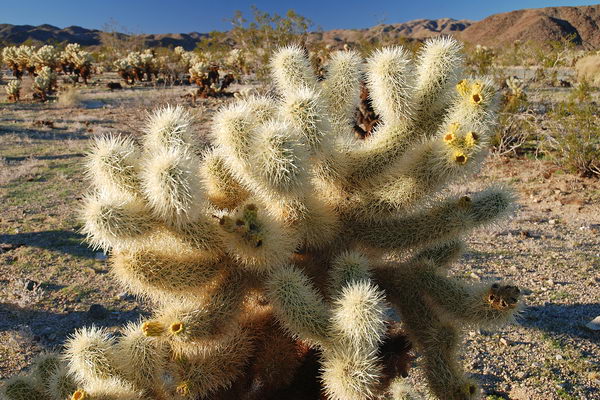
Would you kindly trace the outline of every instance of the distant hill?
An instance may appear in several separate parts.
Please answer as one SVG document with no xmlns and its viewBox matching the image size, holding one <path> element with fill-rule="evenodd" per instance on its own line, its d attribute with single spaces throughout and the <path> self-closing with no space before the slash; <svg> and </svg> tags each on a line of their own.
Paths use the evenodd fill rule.
<svg viewBox="0 0 600 400">
<path fill-rule="evenodd" d="M 321 40 L 333 45 L 364 40 L 374 40 L 378 38 L 389 40 L 404 38 L 419 40 L 434 36 L 445 35 L 453 35 L 465 41 L 490 46 L 498 46 L 511 43 L 515 40 L 536 40 L 543 41 L 556 40 L 567 35 L 572 34 L 576 43 L 586 48 L 595 49 L 600 48 L 600 5 L 570 7 L 552 7 L 536 9 L 525 9 L 492 15 L 480 21 L 456 20 L 451 18 L 429 19 L 420 19 L 402 23 L 377 25 L 366 29 L 338 29 L 321 32 L 313 32 L 309 34 L 309 41 Z M 0 40 L 7 43 L 20 44 L 30 39 L 42 42 L 74 42 L 89 46 L 100 45 L 101 31 L 72 26 L 63 29 L 50 25 L 37 26 L 0 24 Z M 158 34 L 142 34 L 137 37 L 146 47 L 169 46 L 182 46 L 188 50 L 195 48 L 197 43 L 208 34 L 192 32 L 190 33 Z M 119 36 L 128 37 L 124 33 Z"/>
<path fill-rule="evenodd" d="M 88 29 L 77 26 L 71 26 L 62 29 L 48 24 L 38 26 L 22 25 L 0 24 L 0 40 L 12 44 L 21 44 L 28 40 L 32 40 L 42 42 L 63 42 L 78 43 L 85 46 L 96 46 L 101 44 L 101 35 L 102 31 L 98 30 Z M 165 34 L 148 34 L 136 35 L 144 45 L 146 47 L 155 47 L 182 46 L 188 50 L 194 49 L 196 45 L 206 34 L 195 32 L 189 33 Z M 124 38 L 130 36 L 125 34 L 119 33 L 119 37 Z"/>
<path fill-rule="evenodd" d="M 592 6 L 562 7 L 552 7 L 537 9 L 526 9 L 493 15 L 472 24 L 457 36 L 463 40 L 489 46 L 497 46 L 511 43 L 517 40 L 527 41 L 525 40 L 543 41 L 556 40 L 573 33 L 575 42 L 587 48 L 600 49 L 600 4 Z"/>
</svg>

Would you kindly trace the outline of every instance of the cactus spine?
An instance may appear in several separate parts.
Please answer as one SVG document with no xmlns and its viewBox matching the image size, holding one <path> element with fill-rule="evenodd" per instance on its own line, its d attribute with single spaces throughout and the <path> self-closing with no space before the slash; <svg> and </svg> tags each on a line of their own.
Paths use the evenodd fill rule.
<svg viewBox="0 0 600 400">
<path fill-rule="evenodd" d="M 484 156 L 494 118 L 494 90 L 485 78 L 459 79 L 463 67 L 459 44 L 450 38 L 429 40 L 414 63 L 402 48 L 384 49 L 373 54 L 364 67 L 358 55 L 350 51 L 334 54 L 325 80 L 319 83 L 302 48 L 292 46 L 281 49 L 272 59 L 273 77 L 279 94 L 277 98 L 248 97 L 226 106 L 215 116 L 212 148 L 201 151 L 193 145 L 190 116 L 179 107 L 162 109 L 152 115 L 139 145 L 127 139 L 108 137 L 97 141 L 87 163 L 94 187 L 87 200 L 84 215 L 85 230 L 92 244 L 112 251 L 113 272 L 128 288 L 156 303 L 153 317 L 126 328 L 123 338 L 115 340 L 96 328 L 80 330 L 67 345 L 68 366 L 78 386 L 77 398 L 211 398 L 234 393 L 261 393 L 262 399 L 288 385 L 297 365 L 298 344 L 316 349 L 320 358 L 322 387 L 330 400 L 373 399 L 387 389 L 380 348 L 385 339 L 390 306 L 395 309 L 417 349 L 424 354 L 424 367 L 432 394 L 442 399 L 475 399 L 479 388 L 461 369 L 457 355 L 462 325 L 495 325 L 509 320 L 518 308 L 518 288 L 494 283 L 473 288 L 443 274 L 447 266 L 458 258 L 463 249 L 462 238 L 472 230 L 492 223 L 511 210 L 512 196 L 503 189 L 492 188 L 471 196 L 441 197 L 440 191 L 473 171 Z M 361 142 L 353 140 L 351 114 L 357 104 L 363 73 L 382 121 L 371 137 Z M 289 358 L 274 376 L 264 355 Z M 266 352 L 261 336 L 281 338 Z"/>
</svg>

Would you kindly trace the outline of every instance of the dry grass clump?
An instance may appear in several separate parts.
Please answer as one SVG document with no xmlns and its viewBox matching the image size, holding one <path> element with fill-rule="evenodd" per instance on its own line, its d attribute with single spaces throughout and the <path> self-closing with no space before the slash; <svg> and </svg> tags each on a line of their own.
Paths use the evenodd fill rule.
<svg viewBox="0 0 600 400">
<path fill-rule="evenodd" d="M 4 158 L 0 158 L 0 186 L 5 186 L 12 182 L 19 180 L 32 180 L 36 178 L 46 164 L 44 161 L 33 158 L 28 158 L 20 162 L 9 162 Z"/>
<path fill-rule="evenodd" d="M 58 99 L 58 105 L 62 107 L 69 108 L 76 108 L 82 106 L 82 100 L 80 92 L 76 89 L 71 87 L 63 91 L 59 92 Z"/>
<path fill-rule="evenodd" d="M 600 55 L 590 55 L 592 56 L 583 57 L 576 63 L 575 68 L 577 76 L 578 81 L 586 81 L 593 86 L 600 87 Z"/>
</svg>

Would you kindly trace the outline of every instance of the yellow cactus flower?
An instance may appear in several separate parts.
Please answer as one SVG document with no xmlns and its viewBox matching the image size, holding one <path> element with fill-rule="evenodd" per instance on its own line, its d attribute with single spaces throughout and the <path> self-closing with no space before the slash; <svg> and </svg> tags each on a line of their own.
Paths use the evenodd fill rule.
<svg viewBox="0 0 600 400">
<path fill-rule="evenodd" d="M 478 135 L 474 132 L 473 131 L 469 131 L 465 136 L 464 140 L 466 148 L 469 149 L 473 148 L 477 143 L 478 138 L 479 139 Z"/>
<path fill-rule="evenodd" d="M 177 393 L 182 396 L 187 396 L 190 394 L 189 383 L 190 382 L 184 381 L 177 385 L 176 390 Z"/>
<path fill-rule="evenodd" d="M 184 332 L 185 330 L 185 324 L 182 322 L 178 321 L 171 324 L 169 329 L 171 333 L 176 335 Z"/>
<path fill-rule="evenodd" d="M 449 144 L 455 142 L 457 133 L 460 128 L 460 124 L 458 122 L 454 122 L 449 125 L 447 133 L 444 136 L 444 142 L 448 143 Z"/>
<path fill-rule="evenodd" d="M 481 92 L 482 86 L 483 85 L 479 82 L 475 82 L 471 87 L 471 100 L 472 104 L 479 105 L 483 101 L 483 97 Z"/>
<path fill-rule="evenodd" d="M 142 326 L 142 330 L 145 336 L 155 337 L 156 336 L 161 336 L 165 331 L 165 326 L 161 323 L 157 321 L 146 321 L 148 322 L 144 322 Z"/>
<path fill-rule="evenodd" d="M 85 391 L 81 389 L 79 389 L 73 393 L 71 397 L 71 400 L 84 400 L 88 397 Z"/>
<path fill-rule="evenodd" d="M 460 151 L 458 151 L 454 153 L 453 158 L 455 162 L 461 165 L 467 164 L 466 163 L 468 159 L 467 155 Z"/>
<path fill-rule="evenodd" d="M 456 89 L 458 93 L 462 96 L 464 96 L 468 95 L 471 90 L 471 86 L 468 80 L 467 79 L 463 79 L 456 85 Z"/>
</svg>

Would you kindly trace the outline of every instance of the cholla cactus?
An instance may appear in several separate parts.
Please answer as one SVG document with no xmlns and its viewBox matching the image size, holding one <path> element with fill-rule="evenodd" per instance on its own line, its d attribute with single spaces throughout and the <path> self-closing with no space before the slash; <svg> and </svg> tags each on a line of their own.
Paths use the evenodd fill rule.
<svg viewBox="0 0 600 400">
<path fill-rule="evenodd" d="M 36 71 L 40 71 L 44 66 L 48 66 L 54 71 L 59 64 L 60 60 L 60 55 L 58 51 L 51 45 L 45 45 L 38 49 L 34 55 L 33 60 L 36 70 Z"/>
<path fill-rule="evenodd" d="M 523 98 L 525 95 L 523 90 L 525 86 L 524 81 L 514 76 L 512 76 L 508 78 L 507 77 L 506 82 L 507 87 L 510 91 L 510 95 L 517 98 Z"/>
<path fill-rule="evenodd" d="M 35 68 L 35 59 L 34 61 L 35 53 L 35 48 L 32 46 L 22 45 L 17 48 L 17 61 L 19 68 L 22 72 L 27 71 L 31 75 L 33 75 Z"/>
<path fill-rule="evenodd" d="M 34 79 L 34 97 L 38 98 L 42 101 L 46 101 L 51 93 L 55 90 L 56 86 L 56 75 L 49 66 L 44 66 L 39 72 L 37 76 Z"/>
<path fill-rule="evenodd" d="M 21 82 L 20 80 L 11 80 L 13 81 L 9 81 L 5 89 L 7 94 L 8 100 L 10 101 L 17 102 L 20 100 Z"/>
<path fill-rule="evenodd" d="M 35 70 L 34 60 L 35 50 L 32 46 L 20 45 L 22 46 L 11 46 L 3 49 L 3 59 L 7 66 L 13 71 L 13 75 L 18 79 L 21 79 L 24 72 L 28 72 L 32 75 Z"/>
<path fill-rule="evenodd" d="M 394 47 L 375 52 L 366 62 L 366 76 L 374 106 L 382 119 L 375 132 L 365 141 L 353 141 L 352 117 L 359 98 L 362 61 L 354 52 L 333 53 L 325 80 L 319 83 L 302 48 L 284 47 L 273 58 L 272 67 L 279 98 L 254 97 L 229 104 L 215 116 L 212 134 L 214 148 L 205 149 L 200 160 L 191 129 L 191 117 L 180 107 L 167 107 L 151 114 L 140 144 L 122 136 L 98 138 L 88 159 L 88 173 L 95 187 L 84 203 L 84 230 L 91 244 L 111 252 L 112 272 L 129 290 L 154 302 L 157 308 L 149 319 L 127 327 L 119 340 L 96 328 L 79 330 L 67 344 L 66 359 L 79 388 L 72 398 L 108 399 L 171 398 L 267 398 L 293 382 L 298 366 L 299 344 L 319 350 L 322 386 L 330 400 L 370 399 L 380 395 L 391 378 L 381 362 L 390 306 L 395 309 L 417 349 L 423 354 L 425 371 L 432 394 L 444 400 L 474 399 L 479 389 L 461 368 L 456 354 L 464 326 L 493 326 L 511 319 L 518 305 L 519 289 L 497 283 L 471 286 L 446 276 L 445 270 L 463 251 L 462 239 L 470 230 L 490 224 L 511 210 L 512 195 L 494 188 L 468 196 L 442 196 L 444 187 L 472 173 L 484 156 L 494 119 L 494 91 L 489 79 L 459 79 L 461 71 L 460 45 L 450 38 L 427 41 L 415 63 L 404 49 Z"/>
<path fill-rule="evenodd" d="M 18 79 L 20 79 L 22 75 L 21 71 L 19 69 L 17 58 L 17 47 L 13 46 L 9 46 L 4 48 L 2 52 L 3 60 L 7 67 L 12 71 L 13 75 Z"/>
<path fill-rule="evenodd" d="M 71 43 L 66 46 L 60 57 L 62 70 L 66 74 L 75 74 L 75 82 L 78 82 L 81 77 L 85 85 L 92 74 L 92 63 L 93 59 L 90 53 L 84 50 L 82 50 L 80 45 L 76 43 Z"/>
<path fill-rule="evenodd" d="M 190 82 L 196 82 L 200 81 L 205 78 L 207 74 L 209 69 L 207 64 L 201 61 L 196 63 L 189 69 L 190 78 Z"/>
</svg>

